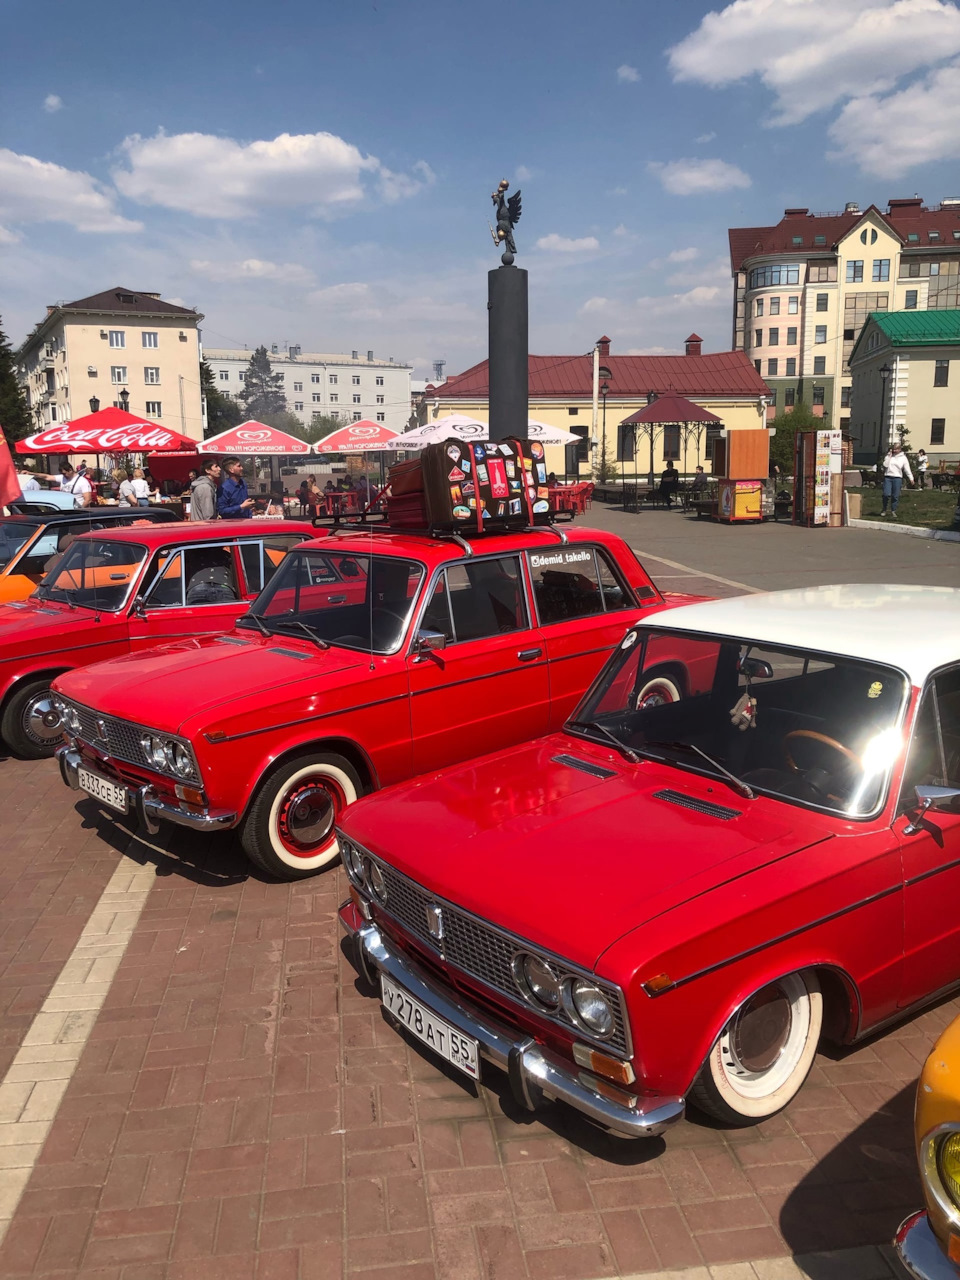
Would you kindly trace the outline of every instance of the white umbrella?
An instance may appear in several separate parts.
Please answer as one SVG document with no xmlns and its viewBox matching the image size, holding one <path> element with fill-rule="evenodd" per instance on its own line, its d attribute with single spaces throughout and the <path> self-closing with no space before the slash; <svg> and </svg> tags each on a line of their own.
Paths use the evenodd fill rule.
<svg viewBox="0 0 960 1280">
<path fill-rule="evenodd" d="M 427 445 L 451 437 L 467 441 L 484 442 L 489 441 L 489 424 L 465 415 L 453 414 L 423 425 L 398 437 L 394 446 L 401 449 L 417 450 Z M 566 445 L 580 442 L 581 437 L 563 429 L 531 418 L 528 422 L 528 438 L 549 445 Z"/>
<path fill-rule="evenodd" d="M 582 437 L 556 426 L 533 419 L 528 419 L 528 439 L 537 440 L 544 444 L 555 445 L 567 445 L 581 442 Z"/>
</svg>

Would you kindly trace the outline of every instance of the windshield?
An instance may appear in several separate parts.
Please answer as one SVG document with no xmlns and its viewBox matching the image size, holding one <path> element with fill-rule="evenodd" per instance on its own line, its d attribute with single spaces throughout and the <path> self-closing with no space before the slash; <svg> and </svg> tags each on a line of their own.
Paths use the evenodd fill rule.
<svg viewBox="0 0 960 1280">
<path fill-rule="evenodd" d="M 424 574 L 424 566 L 409 560 L 378 555 L 370 556 L 338 551 L 292 551 L 285 557 L 273 578 L 248 611 L 253 617 L 241 618 L 238 625 L 272 632 L 301 636 L 311 635 L 326 644 L 378 653 L 394 652 L 401 644 Z"/>
<path fill-rule="evenodd" d="M 48 572 L 46 577 L 35 593 L 37 598 L 58 600 L 103 611 L 116 611 L 121 608 L 147 554 L 146 549 L 139 545 L 102 538 L 85 537 L 72 542 Z"/>
<path fill-rule="evenodd" d="M 901 749 L 900 721 L 907 694 L 905 677 L 891 669 L 855 659 L 680 632 L 631 630 L 567 725 L 573 732 L 607 742 L 612 734 L 626 752 L 659 759 L 720 778 L 743 794 L 766 792 L 792 802 L 855 816 L 875 812 L 885 795 L 891 768 Z"/>
<path fill-rule="evenodd" d="M 4 570 L 28 540 L 32 538 L 41 526 L 33 523 L 18 521 L 0 521 L 0 570 Z"/>
</svg>

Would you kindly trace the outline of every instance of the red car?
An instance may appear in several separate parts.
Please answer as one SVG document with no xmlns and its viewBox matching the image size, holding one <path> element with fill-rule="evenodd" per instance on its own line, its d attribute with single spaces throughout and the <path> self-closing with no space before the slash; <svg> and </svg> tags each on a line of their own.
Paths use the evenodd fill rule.
<svg viewBox="0 0 960 1280">
<path fill-rule="evenodd" d="M 289 547 L 317 534 L 307 522 L 247 520 L 206 524 L 165 523 L 128 528 L 107 528 L 72 538 L 29 599 L 0 605 L 0 735 L 11 750 L 28 759 L 51 755 L 62 740 L 62 725 L 50 691 L 51 680 L 65 671 L 183 637 L 228 630 L 262 588 Z"/>
<path fill-rule="evenodd" d="M 618 536 L 581 528 L 564 535 L 546 528 L 507 534 L 441 538 L 418 533 L 344 531 L 293 553 L 228 638 L 195 641 L 73 673 L 56 681 L 70 743 L 58 753 L 65 780 L 123 813 L 133 808 L 150 830 L 162 819 L 203 830 L 240 827 L 244 850 L 262 869 L 288 880 L 314 874 L 339 857 L 334 823 L 345 807 L 367 791 L 559 728 L 632 618 L 664 607 L 665 602 L 630 549 Z M 669 689 L 651 688 L 650 697 L 670 697 Z"/>
<path fill-rule="evenodd" d="M 851 1044 L 960 983 L 960 697 L 960 591 L 946 588 L 831 586 L 701 603 L 656 615 L 630 630 L 562 732 L 365 799 L 345 817 L 340 845 L 353 888 L 340 920 L 354 940 L 357 965 L 378 986 L 387 1016 L 474 1080 L 490 1062 L 506 1070 L 519 1103 L 533 1109 L 546 1098 L 564 1100 L 613 1133 L 654 1135 L 682 1116 L 687 1101 L 727 1123 L 748 1124 L 780 1111 L 802 1086 L 822 1035 Z M 644 691 L 665 670 L 680 697 L 654 701 Z"/>
</svg>

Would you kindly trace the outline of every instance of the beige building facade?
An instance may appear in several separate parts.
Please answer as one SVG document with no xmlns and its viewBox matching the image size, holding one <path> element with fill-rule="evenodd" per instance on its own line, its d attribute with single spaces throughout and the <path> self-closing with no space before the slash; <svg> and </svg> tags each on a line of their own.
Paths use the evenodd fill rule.
<svg viewBox="0 0 960 1280">
<path fill-rule="evenodd" d="M 89 414 L 92 400 L 101 408 L 121 405 L 121 392 L 128 392 L 128 411 L 196 440 L 203 438 L 203 412 L 200 381 L 200 313 L 162 300 L 159 294 L 139 292 L 119 287 L 81 300 L 47 307 L 47 314 L 15 353 L 19 379 L 26 392 L 36 431 Z"/>
</svg>

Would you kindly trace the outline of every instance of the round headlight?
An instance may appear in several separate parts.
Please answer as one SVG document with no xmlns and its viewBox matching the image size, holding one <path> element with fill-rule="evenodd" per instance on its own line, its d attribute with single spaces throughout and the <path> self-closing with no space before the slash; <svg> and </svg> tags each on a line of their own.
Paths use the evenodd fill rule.
<svg viewBox="0 0 960 1280">
<path fill-rule="evenodd" d="M 385 902 L 387 897 L 387 886 L 381 868 L 375 863 L 371 862 L 369 865 L 369 882 L 372 889 L 377 898 Z"/>
<path fill-rule="evenodd" d="M 587 1029 L 598 1036 L 608 1036 L 614 1031 L 615 1023 L 613 1011 L 606 996 L 595 984 L 586 979 L 578 978 L 571 983 L 570 995 L 576 1015 Z"/>
<path fill-rule="evenodd" d="M 938 1151 L 937 1162 L 939 1174 L 944 1187 L 954 1204 L 960 1207 L 960 1133 L 952 1133 L 941 1144 Z"/>
<path fill-rule="evenodd" d="M 164 745 L 164 752 L 168 768 L 183 777 L 194 777 L 194 770 L 192 759 L 189 750 L 180 742 L 166 741 Z"/>
<path fill-rule="evenodd" d="M 141 739 L 141 746 L 143 750 L 148 764 L 161 771 L 168 769 L 168 763 L 164 740 L 154 735 L 146 734 Z"/>
<path fill-rule="evenodd" d="M 81 729 L 81 723 L 79 714 L 76 708 L 69 704 L 64 704 L 63 711 L 63 722 L 68 731 L 75 735 L 80 733 Z"/>
<path fill-rule="evenodd" d="M 340 842 L 341 855 L 349 875 L 361 884 L 363 880 L 363 869 L 361 856 L 357 848 L 349 841 L 341 837 Z"/>
<path fill-rule="evenodd" d="M 536 955 L 527 954 L 520 957 L 519 970 L 525 992 L 534 998 L 534 1000 L 549 1010 L 558 1009 L 560 1000 L 560 981 L 558 973 L 545 961 Z"/>
</svg>

